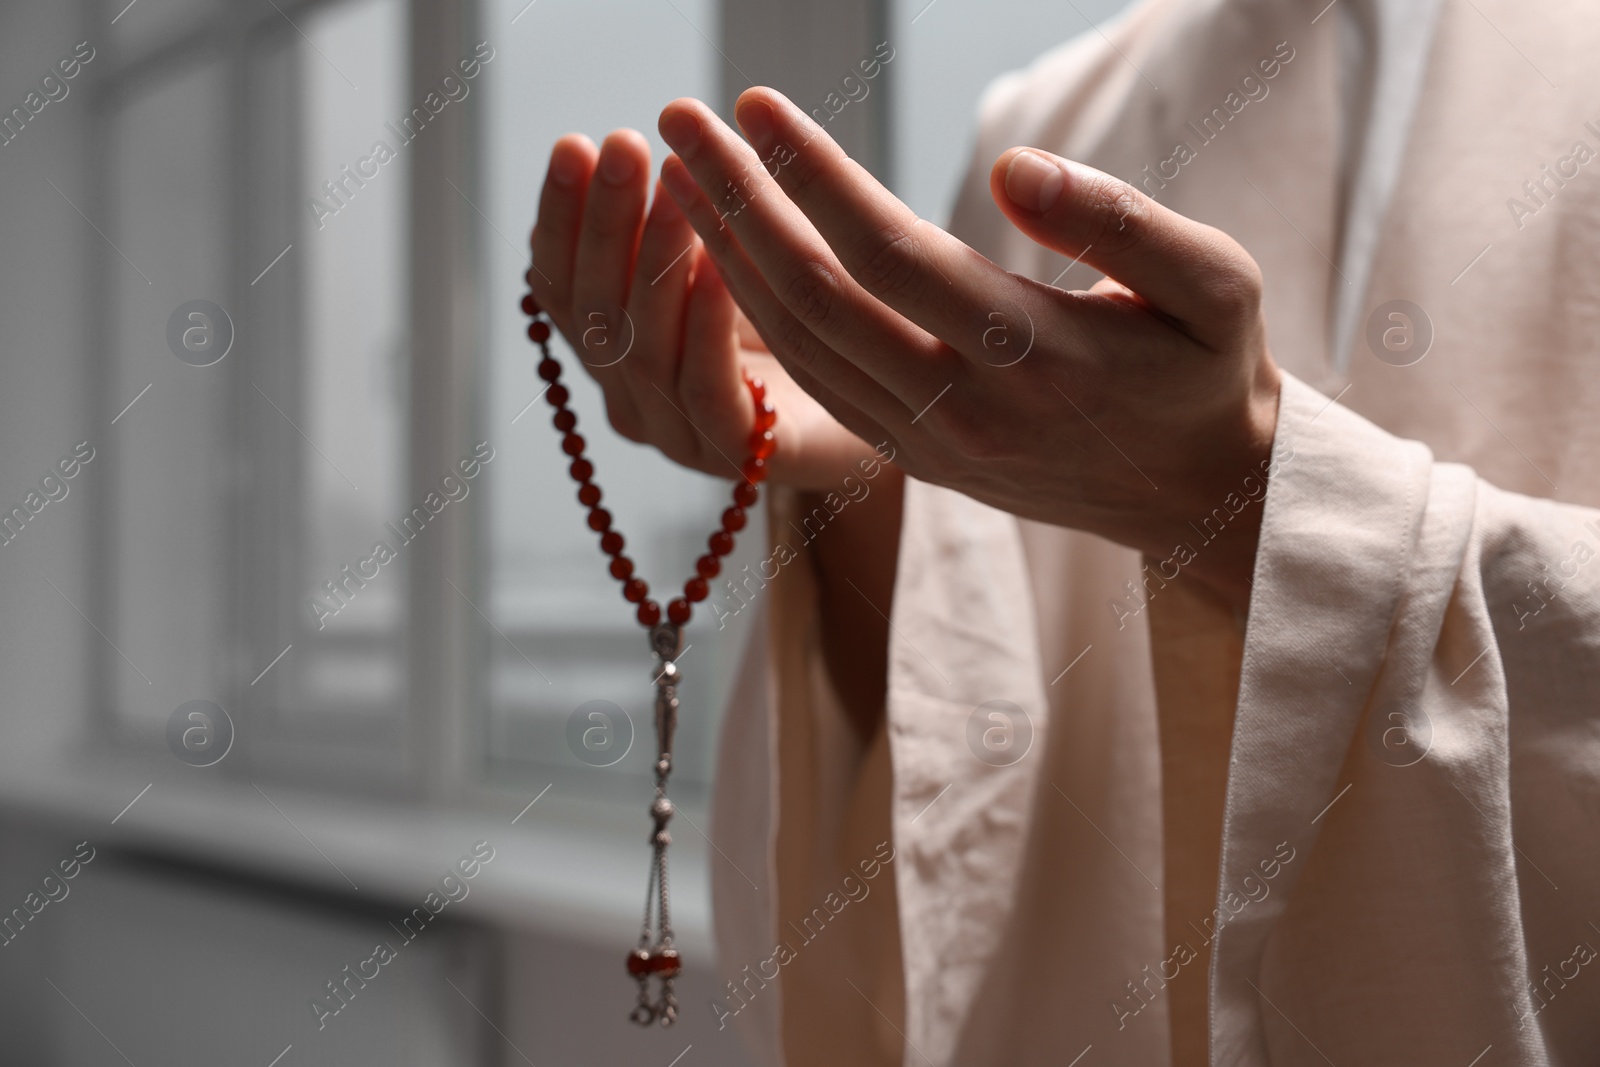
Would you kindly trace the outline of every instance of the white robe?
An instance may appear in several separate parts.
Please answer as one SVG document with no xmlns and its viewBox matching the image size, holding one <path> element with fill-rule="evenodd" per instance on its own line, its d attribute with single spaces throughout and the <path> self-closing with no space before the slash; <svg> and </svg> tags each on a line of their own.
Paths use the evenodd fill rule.
<svg viewBox="0 0 1600 1067">
<path fill-rule="evenodd" d="M 1264 268 L 1269 342 L 1286 380 L 1247 622 L 1165 563 L 1078 532 L 1020 520 L 949 491 L 908 480 L 892 619 L 886 730 L 866 752 L 854 742 L 821 668 L 813 575 L 797 562 L 775 580 L 724 733 L 713 838 L 731 860 L 712 871 L 720 957 L 732 984 L 713 1014 L 742 1028 L 764 1063 L 1161 1065 L 1194 1037 L 1196 1003 L 1213 1064 L 1582 1064 L 1600 1057 L 1600 473 L 1600 157 L 1600 15 L 1591 1 L 1445 3 L 1409 123 L 1354 126 L 1404 145 L 1388 179 L 1370 156 L 1342 169 L 1338 29 L 1323 0 L 1153 0 L 988 91 L 974 163 L 952 230 L 1008 269 L 1049 281 L 1067 264 L 1011 229 L 988 199 L 988 162 L 1011 144 L 1036 145 L 1142 182 L 1166 205 L 1232 233 Z M 981 763 L 968 741 L 975 708 L 995 699 L 1021 706 L 1033 725 L 1032 748 L 1011 767 Z M 1367 341 L 1369 315 L 1397 298 L 1425 308 L 1433 344 L 1413 366 L 1381 362 Z M 1227 96 L 1282 41 L 1293 50 L 1260 99 Z M 1223 107 L 1223 132 L 1206 143 L 1189 125 Z M 795 501 L 776 495 L 771 536 L 783 540 Z M 864 875 L 879 840 L 896 850 L 874 880 Z M 1079 265 L 1058 284 L 1086 288 L 1094 275 Z M 1193 156 L 1167 174 L 1180 138 Z M 766 873 L 755 891 L 734 868 Z"/>
</svg>

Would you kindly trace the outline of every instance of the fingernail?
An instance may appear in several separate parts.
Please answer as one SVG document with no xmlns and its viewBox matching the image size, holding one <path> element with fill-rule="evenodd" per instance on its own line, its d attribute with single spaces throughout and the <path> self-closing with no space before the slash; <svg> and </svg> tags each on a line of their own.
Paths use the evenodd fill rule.
<svg viewBox="0 0 1600 1067">
<path fill-rule="evenodd" d="M 572 152 L 564 151 L 558 151 L 553 156 L 550 166 L 550 176 L 558 185 L 569 188 L 575 185 L 581 176 L 581 167 L 577 158 Z"/>
<path fill-rule="evenodd" d="M 680 162 L 676 165 L 664 164 L 661 173 L 661 181 L 671 195 L 681 206 L 692 202 L 698 193 L 698 187 L 693 178 Z"/>
<path fill-rule="evenodd" d="M 701 133 L 699 121 L 692 115 L 679 111 L 675 111 L 662 117 L 659 123 L 659 131 L 664 139 L 681 158 L 687 159 L 699 144 Z"/>
<path fill-rule="evenodd" d="M 617 143 L 609 142 L 603 147 L 598 168 L 603 181 L 610 186 L 617 187 L 625 186 L 637 171 L 637 162 L 633 154 Z"/>
<path fill-rule="evenodd" d="M 1065 182 L 1060 167 L 1033 152 L 1023 151 L 1015 155 L 1007 168 L 1005 183 L 1007 195 L 1019 206 L 1038 213 L 1047 212 L 1059 199 Z"/>
<path fill-rule="evenodd" d="M 736 116 L 751 145 L 758 151 L 763 151 L 770 146 L 774 139 L 775 117 L 771 106 L 764 101 L 752 100 L 740 107 Z"/>
</svg>

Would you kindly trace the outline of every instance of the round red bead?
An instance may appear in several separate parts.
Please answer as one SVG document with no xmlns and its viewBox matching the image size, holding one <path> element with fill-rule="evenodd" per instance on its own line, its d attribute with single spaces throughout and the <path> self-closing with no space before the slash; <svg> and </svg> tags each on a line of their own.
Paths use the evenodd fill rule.
<svg viewBox="0 0 1600 1067">
<path fill-rule="evenodd" d="M 637 949 L 629 954 L 626 965 L 628 973 L 631 977 L 639 978 L 647 976 L 651 971 L 652 958 L 645 949 Z"/>
<path fill-rule="evenodd" d="M 533 341 L 541 344 L 548 341 L 550 334 L 550 329 L 548 324 L 542 320 L 535 320 L 529 323 L 527 330 L 528 337 Z"/>
<path fill-rule="evenodd" d="M 521 300 L 521 308 L 524 314 L 530 316 L 537 316 L 542 311 L 534 295 L 530 293 L 524 295 Z"/>
<path fill-rule="evenodd" d="M 766 399 L 766 386 L 760 379 L 750 375 L 745 379 L 756 407 L 755 425 L 748 442 L 748 457 L 740 468 L 743 480 L 733 488 L 733 505 L 722 512 L 720 528 L 708 537 L 709 552 L 695 560 L 695 574 L 684 583 L 683 595 L 667 602 L 665 615 L 675 627 L 685 625 L 692 619 L 693 605 L 709 598 L 709 581 L 721 573 L 721 558 L 734 552 L 734 534 L 749 525 L 746 510 L 759 499 L 758 484 L 768 476 L 767 460 L 776 450 L 775 409 Z M 635 563 L 621 554 L 625 543 L 622 535 L 611 529 L 612 515 L 599 505 L 603 491 L 593 483 L 594 465 L 582 456 L 587 442 L 576 431 L 577 415 L 567 408 L 571 393 L 559 383 L 561 364 L 547 355 L 537 364 L 538 375 L 549 383 L 547 400 L 555 410 L 552 423 L 563 434 L 561 448 L 573 459 L 568 471 L 579 484 L 578 500 L 589 508 L 588 526 L 600 534 L 600 548 L 612 557 L 608 570 L 623 586 L 624 599 L 637 605 L 636 619 L 647 628 L 659 625 L 663 615 L 662 605 L 648 598 L 649 585 L 634 575 Z M 680 973 L 678 954 L 669 949 L 654 952 L 640 948 L 628 957 L 628 971 L 637 976 L 660 974 L 669 977 Z M 538 319 L 529 326 L 529 336 L 542 344 L 551 332 L 546 322 Z M 523 310 L 531 316 L 541 314 L 537 301 L 530 292 L 523 300 Z"/>
<path fill-rule="evenodd" d="M 530 267 L 525 273 L 525 282 L 531 287 L 534 283 L 535 277 L 542 277 L 535 267 Z"/>
</svg>

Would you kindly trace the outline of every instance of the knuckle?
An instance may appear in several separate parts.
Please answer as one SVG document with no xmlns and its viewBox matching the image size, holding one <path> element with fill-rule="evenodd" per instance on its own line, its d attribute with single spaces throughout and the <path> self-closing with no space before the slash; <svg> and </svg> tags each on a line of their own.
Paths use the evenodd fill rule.
<svg viewBox="0 0 1600 1067">
<path fill-rule="evenodd" d="M 785 287 L 783 302 L 803 324 L 814 326 L 828 322 L 834 314 L 841 288 L 840 280 L 832 269 L 823 263 L 808 259 L 804 261 Z"/>
<path fill-rule="evenodd" d="M 1092 243 L 1108 255 L 1129 251 L 1141 241 L 1149 213 L 1149 205 L 1143 194 L 1130 185 L 1114 178 L 1106 177 L 1098 180 L 1088 200 L 1093 219 L 1089 229 L 1093 237 Z"/>
<path fill-rule="evenodd" d="M 851 262 L 856 265 L 854 273 L 863 286 L 875 294 L 912 296 L 918 287 L 921 276 L 915 241 L 909 231 L 897 224 L 888 224 L 862 238 L 852 250 Z"/>
<path fill-rule="evenodd" d="M 787 154 L 780 156 L 776 150 L 770 158 L 775 165 L 768 164 L 767 170 L 787 195 L 798 202 L 809 198 L 822 172 L 822 163 L 813 155 L 801 156 L 792 149 L 788 149 Z"/>
<path fill-rule="evenodd" d="M 1206 257 L 1211 268 L 1205 272 L 1201 296 L 1217 317 L 1244 327 L 1260 316 L 1264 290 L 1264 282 L 1261 270 L 1253 258 L 1222 231 L 1207 227 L 1210 248 Z"/>
<path fill-rule="evenodd" d="M 1264 280 L 1259 266 L 1252 257 L 1240 250 L 1230 269 L 1218 272 L 1216 282 L 1218 288 L 1217 299 L 1219 306 L 1228 314 L 1241 320 L 1254 319 L 1260 312 L 1264 289 Z"/>
<path fill-rule="evenodd" d="M 634 269 L 635 278 L 647 287 L 666 280 L 669 270 L 676 268 L 689 259 L 681 240 L 675 245 L 667 235 L 647 231 L 645 239 L 641 243 Z"/>
<path fill-rule="evenodd" d="M 734 245 L 735 239 L 733 231 L 726 218 L 719 217 L 715 211 L 708 206 L 696 212 L 695 228 L 706 250 L 715 257 L 726 256 Z"/>
<path fill-rule="evenodd" d="M 970 461 L 987 462 L 1004 459 L 1008 452 L 1004 426 L 997 421 L 980 419 L 961 413 L 954 404 L 935 421 L 938 435 L 948 441 L 957 453 Z"/>
<path fill-rule="evenodd" d="M 808 368 L 814 360 L 820 344 L 815 336 L 805 324 L 795 317 L 787 316 L 773 330 L 774 354 L 794 365 Z"/>
<path fill-rule="evenodd" d="M 642 214 L 642 205 L 634 206 L 611 205 L 593 197 L 584 210 L 584 220 L 582 226 L 589 237 L 605 240 L 634 237 L 643 221 Z"/>
<path fill-rule="evenodd" d="M 591 205 L 590 209 L 585 211 L 583 221 L 583 228 L 591 238 L 601 241 L 611 241 L 625 236 L 637 229 L 638 220 L 621 211 L 611 210 L 604 210 L 598 205 Z"/>
</svg>

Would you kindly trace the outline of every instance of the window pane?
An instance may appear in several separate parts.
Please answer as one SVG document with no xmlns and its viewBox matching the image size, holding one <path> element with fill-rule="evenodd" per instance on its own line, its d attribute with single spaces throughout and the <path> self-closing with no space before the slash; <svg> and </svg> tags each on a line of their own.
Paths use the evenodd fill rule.
<svg viewBox="0 0 1600 1067">
<path fill-rule="evenodd" d="M 529 6 L 526 0 L 488 0 L 483 25 L 497 52 L 480 85 L 484 98 L 482 207 L 493 229 L 482 236 L 483 274 L 489 299 L 487 431 L 498 452 L 487 474 L 491 494 L 488 585 L 493 622 L 505 639 L 492 633 L 489 749 L 496 769 L 536 766 L 545 779 L 560 768 L 587 771 L 568 750 L 566 717 L 587 700 L 612 700 L 631 715 L 638 742 L 613 771 L 641 774 L 652 762 L 650 660 L 646 640 L 584 522 L 545 402 L 534 369 L 536 351 L 524 334 L 527 322 L 518 309 L 528 257 L 526 242 L 551 145 L 563 133 L 582 130 L 597 141 L 612 129 L 627 125 L 647 135 L 657 165 L 666 151 L 654 129 L 659 108 L 679 95 L 715 100 L 722 61 L 707 39 L 718 32 L 713 0 L 608 0 L 581 4 Z M 598 389 L 561 340 L 554 342 L 608 504 L 641 572 L 663 604 L 686 577 L 726 502 L 729 482 L 682 471 L 651 450 L 626 443 L 607 427 Z M 689 631 L 675 782 L 707 779 L 715 718 L 746 625 L 730 625 L 720 633 L 705 624 L 703 607 Z M 741 536 L 744 553 L 763 541 L 756 527 Z M 551 48 L 555 42 L 605 42 L 597 48 Z"/>
<path fill-rule="evenodd" d="M 405 0 L 349 0 L 296 11 L 295 20 L 254 22 L 243 79 L 221 43 L 181 54 L 166 68 L 131 84 L 109 109 L 107 235 L 125 253 L 109 265 L 112 403 L 140 399 L 110 429 L 105 448 L 113 473 L 107 629 L 119 652 L 106 660 L 118 710 L 156 726 L 187 699 L 212 699 L 255 716 L 257 749 L 289 740 L 343 712 L 336 733 L 362 743 L 396 732 L 404 688 L 405 550 L 387 524 L 404 525 L 408 152 L 386 125 L 407 112 Z M 234 326 L 234 345 L 219 362 L 205 367 L 170 350 L 169 318 L 194 299 L 222 305 Z M 369 569 L 379 540 L 398 553 L 374 576 Z M 186 28 L 169 26 L 151 38 L 155 48 Z M 244 175 L 229 162 L 242 153 Z"/>
<path fill-rule="evenodd" d="M 226 689 L 227 545 L 230 451 L 226 444 L 237 355 L 211 367 L 190 366 L 168 349 L 168 317 L 189 300 L 228 302 L 227 75 L 223 62 L 203 64 L 130 93 L 111 117 L 108 238 L 120 253 L 108 249 L 105 269 L 111 295 L 110 424 L 95 443 L 113 476 L 108 547 L 112 564 L 108 638 L 118 651 L 105 659 L 115 708 L 144 727 L 163 725 L 170 711 L 189 699 L 213 698 Z"/>
<path fill-rule="evenodd" d="M 406 229 L 409 151 L 385 124 L 406 114 L 406 10 L 401 0 L 354 0 L 324 7 L 300 21 L 306 38 L 293 37 L 301 90 L 298 232 L 289 255 L 299 255 L 302 373 L 295 422 L 304 541 L 296 584 L 296 616 L 302 625 L 295 658 L 284 660 L 285 676 L 295 684 L 283 703 L 300 712 L 357 711 L 399 713 L 405 668 L 401 654 L 406 592 L 404 533 L 407 393 Z M 396 554 L 386 564 L 375 548 L 381 543 Z"/>
</svg>

